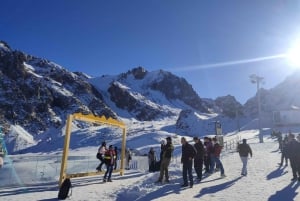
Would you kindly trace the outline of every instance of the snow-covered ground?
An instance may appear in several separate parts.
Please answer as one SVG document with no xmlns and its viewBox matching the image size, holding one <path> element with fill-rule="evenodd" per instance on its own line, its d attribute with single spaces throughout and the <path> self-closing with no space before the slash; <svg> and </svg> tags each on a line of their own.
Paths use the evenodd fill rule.
<svg viewBox="0 0 300 201">
<path fill-rule="evenodd" d="M 278 142 L 266 135 L 263 143 L 258 143 L 257 132 L 252 130 L 241 132 L 242 138 L 247 138 L 250 145 L 253 151 L 253 158 L 250 159 L 248 165 L 248 176 L 244 177 L 240 175 L 242 164 L 237 152 L 231 151 L 227 151 L 222 154 L 222 159 L 227 177 L 221 179 L 219 172 L 204 178 L 201 183 L 196 183 L 193 188 L 180 188 L 182 182 L 181 167 L 179 160 L 180 155 L 175 156 L 170 167 L 170 176 L 171 182 L 168 184 L 155 184 L 159 173 L 148 173 L 144 170 L 138 168 L 126 171 L 125 175 L 121 176 L 117 174 L 113 174 L 113 182 L 106 183 L 102 183 L 102 176 L 96 176 L 72 179 L 72 195 L 67 199 L 75 201 L 92 200 L 110 201 L 114 200 L 121 201 L 144 201 L 153 200 L 184 201 L 194 200 L 211 201 L 271 201 L 300 201 L 300 190 L 299 186 L 300 182 L 291 182 L 292 175 L 290 166 L 279 167 L 280 157 L 278 150 Z M 52 178 L 46 178 L 44 182 L 33 181 L 29 184 L 22 184 L 20 180 L 20 185 L 16 187 L 10 186 L 0 186 L 0 200 L 11 201 L 57 200 L 58 190 L 58 175 L 53 174 Z M 4 166 L 0 171 L 1 183 L 5 182 L 3 175 Z M 25 178 L 21 170 L 14 173 L 20 178 Z M 180 153 L 181 148 L 177 145 L 175 153 Z M 32 163 L 33 168 L 40 165 Z M 5 160 L 7 165 L 10 155 Z M 17 160 L 10 162 L 17 164 Z M 41 178 L 41 175 L 36 176 Z"/>
</svg>

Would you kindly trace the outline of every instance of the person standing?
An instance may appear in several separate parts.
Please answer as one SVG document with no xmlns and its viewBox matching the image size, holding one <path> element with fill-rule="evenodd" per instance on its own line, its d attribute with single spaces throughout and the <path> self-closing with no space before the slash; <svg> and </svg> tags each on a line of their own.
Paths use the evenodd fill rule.
<svg viewBox="0 0 300 201">
<path fill-rule="evenodd" d="M 221 177 L 225 177 L 225 173 L 223 165 L 220 159 L 220 155 L 222 148 L 222 146 L 218 143 L 216 138 L 215 137 L 212 139 L 213 149 L 212 147 L 211 160 L 210 174 L 212 174 L 214 171 L 215 164 L 219 169 L 220 167 Z"/>
<path fill-rule="evenodd" d="M 115 161 L 114 157 L 115 159 L 114 149 L 112 145 L 110 145 L 108 150 L 105 152 L 104 159 L 106 166 L 106 171 L 104 175 L 103 182 L 112 182 L 111 177 L 114 165 L 114 159 Z"/>
<path fill-rule="evenodd" d="M 277 138 L 279 146 L 279 150 L 282 150 L 282 139 L 283 141 L 282 133 L 279 131 L 277 134 Z"/>
<path fill-rule="evenodd" d="M 2 168 L 4 163 L 3 159 L 0 155 L 0 168 Z"/>
<path fill-rule="evenodd" d="M 287 135 L 286 135 L 283 140 L 282 142 L 281 149 L 281 163 L 280 161 L 279 165 L 282 166 L 284 161 L 285 161 L 285 166 L 288 166 L 288 164 L 287 151 L 288 139 Z"/>
<path fill-rule="evenodd" d="M 210 155 L 212 150 L 212 145 L 211 138 L 210 138 L 206 136 L 205 138 L 204 136 L 204 148 L 205 152 L 204 155 L 204 159 L 205 173 L 207 173 L 207 175 L 210 171 L 211 157 Z"/>
<path fill-rule="evenodd" d="M 160 171 L 160 168 L 163 157 L 164 152 L 166 144 L 165 140 L 163 139 L 161 142 L 160 155 L 159 160 L 160 161 L 156 162 L 155 167 L 155 171 Z"/>
<path fill-rule="evenodd" d="M 107 150 L 106 146 L 106 142 L 105 141 L 103 142 L 102 143 L 98 150 L 97 156 L 98 156 L 100 157 L 96 157 L 100 160 L 100 164 L 97 166 L 96 170 L 98 171 L 102 171 L 102 167 L 104 163 L 105 164 L 104 156 Z"/>
<path fill-rule="evenodd" d="M 296 181 L 298 177 L 298 180 L 299 182 L 300 180 L 300 143 L 296 141 L 295 136 L 294 134 L 290 133 L 288 136 L 287 152 L 287 156 L 290 160 L 290 164 L 292 169 L 293 178 L 290 180 L 295 181 Z M 298 173 L 298 176 L 297 175 Z"/>
<path fill-rule="evenodd" d="M 252 150 L 249 145 L 248 143 L 247 145 L 247 141 L 248 140 L 244 139 L 242 140 L 242 144 L 239 144 L 237 149 L 238 149 L 239 154 L 243 165 L 241 173 L 241 175 L 246 176 L 247 174 L 247 170 L 248 156 L 250 155 L 252 158 Z"/>
<path fill-rule="evenodd" d="M 128 147 L 125 151 L 125 169 L 128 170 L 130 169 L 130 162 L 132 159 L 131 152 L 129 148 Z"/>
<path fill-rule="evenodd" d="M 162 182 L 164 175 L 165 177 L 165 182 L 169 183 L 169 176 L 168 169 L 174 149 L 174 146 L 173 146 L 171 137 L 167 137 L 166 140 L 167 141 L 166 145 L 162 146 L 163 150 L 162 149 L 162 154 L 163 152 L 160 167 L 160 175 L 156 183 Z"/>
<path fill-rule="evenodd" d="M 204 161 L 204 147 L 201 141 L 198 137 L 194 137 L 193 139 L 195 143 L 194 145 L 195 151 L 196 149 L 196 154 L 194 160 L 194 168 L 197 175 L 197 180 L 200 182 L 202 179 L 203 159 Z"/>
<path fill-rule="evenodd" d="M 181 187 L 187 187 L 188 185 L 188 179 L 189 177 L 190 184 L 190 188 L 194 187 L 193 186 L 193 177 L 192 172 L 193 160 L 194 156 L 195 158 L 196 152 L 193 146 L 187 142 L 185 137 L 182 137 L 181 139 L 182 149 L 182 153 L 181 162 L 183 165 L 182 176 L 183 174 L 183 185 L 182 183 Z"/>
<path fill-rule="evenodd" d="M 115 155 L 114 160 L 115 158 L 114 163 L 114 169 L 115 171 L 117 167 L 118 155 L 118 149 L 116 145 L 114 148 L 114 153 Z"/>
<path fill-rule="evenodd" d="M 160 161 L 162 161 L 164 149 L 165 149 L 165 144 L 166 146 L 165 140 L 162 140 L 161 142 L 161 146 L 160 157 Z"/>
<path fill-rule="evenodd" d="M 149 152 L 148 153 L 148 160 L 149 168 L 149 172 L 155 172 L 155 170 L 156 158 L 154 149 L 151 147 Z"/>
</svg>

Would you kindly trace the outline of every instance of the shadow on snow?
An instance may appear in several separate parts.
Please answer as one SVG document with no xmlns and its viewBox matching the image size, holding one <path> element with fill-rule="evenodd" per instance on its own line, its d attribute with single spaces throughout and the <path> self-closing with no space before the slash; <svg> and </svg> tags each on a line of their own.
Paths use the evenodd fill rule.
<svg viewBox="0 0 300 201">
<path fill-rule="evenodd" d="M 287 186 L 282 189 L 283 190 L 278 191 L 273 195 L 270 196 L 268 200 L 269 201 L 275 201 L 290 200 L 292 201 L 296 197 L 298 193 L 296 191 L 300 184 L 299 182 L 295 183 L 294 181 Z"/>
<path fill-rule="evenodd" d="M 267 180 L 270 180 L 281 176 L 287 173 L 288 172 L 283 170 L 288 166 L 283 166 L 283 168 L 282 168 L 279 166 L 278 168 L 271 172 L 266 176 Z"/>
<path fill-rule="evenodd" d="M 180 194 L 180 191 L 187 189 L 190 189 L 188 188 L 181 188 L 180 184 L 181 178 L 177 178 L 179 179 L 173 180 L 167 184 L 157 184 L 157 186 L 162 186 L 162 187 L 154 191 L 141 196 L 140 193 L 139 189 L 131 189 L 126 192 L 123 192 L 119 194 L 116 200 L 117 201 L 133 201 L 131 200 L 137 201 L 152 200 L 160 198 L 164 196 L 168 196 L 170 194 Z M 155 185 L 156 187 L 156 184 L 152 184 Z"/>
<path fill-rule="evenodd" d="M 232 186 L 236 182 L 243 177 L 241 177 L 241 176 L 233 180 L 227 182 L 221 183 L 223 184 L 215 185 L 210 187 L 202 188 L 199 194 L 193 197 L 198 198 L 199 198 L 203 196 L 204 195 L 209 194 L 213 194 L 226 189 Z"/>
</svg>

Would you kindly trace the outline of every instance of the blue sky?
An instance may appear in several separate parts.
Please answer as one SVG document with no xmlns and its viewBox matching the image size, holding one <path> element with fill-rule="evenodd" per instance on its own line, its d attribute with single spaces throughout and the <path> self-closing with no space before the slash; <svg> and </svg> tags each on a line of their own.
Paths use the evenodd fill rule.
<svg viewBox="0 0 300 201">
<path fill-rule="evenodd" d="M 8 1 L 2 0 L 0 16 L 0 40 L 6 41 L 14 49 L 18 49 L 30 54 L 48 59 L 57 63 L 71 71 L 81 71 L 93 76 L 113 75 L 125 72 L 137 66 L 142 66 L 149 71 L 164 69 L 186 79 L 193 87 L 200 97 L 213 98 L 230 94 L 234 96 L 242 103 L 256 94 L 256 88 L 249 80 L 249 75 L 255 73 L 264 77 L 265 83 L 262 87 L 269 89 L 284 80 L 286 76 L 291 74 L 295 70 L 288 66 L 286 61 L 282 58 L 263 60 L 258 62 L 244 63 L 207 68 L 206 64 L 211 64 L 259 58 L 285 53 L 295 40 L 300 37 L 300 0 L 255 0 L 251 1 L 237 0 L 218 1 L 214 0 L 201 1 L 197 0 L 129 0 L 88 0 L 84 1 L 76 0 L 26 0 L 22 1 L 12 0 Z"/>
</svg>

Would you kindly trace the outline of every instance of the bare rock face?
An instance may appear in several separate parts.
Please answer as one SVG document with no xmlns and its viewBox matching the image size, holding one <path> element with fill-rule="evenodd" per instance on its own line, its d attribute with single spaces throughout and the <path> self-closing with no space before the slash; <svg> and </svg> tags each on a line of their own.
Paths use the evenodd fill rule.
<svg viewBox="0 0 300 201">
<path fill-rule="evenodd" d="M 132 73 L 136 80 L 137 79 L 143 79 L 147 73 L 147 71 L 142 67 L 138 67 L 133 69 L 131 69 L 133 70 L 128 72 L 131 73 Z"/>
<path fill-rule="evenodd" d="M 215 105 L 219 108 L 218 112 L 222 114 L 231 118 L 234 118 L 239 115 L 243 115 L 242 108 L 243 108 L 241 104 L 237 101 L 236 101 L 235 97 L 234 97 L 230 95 L 226 95 L 228 96 L 218 97 L 215 101 Z"/>
<path fill-rule="evenodd" d="M 2 112 L 0 119 L 2 125 L 17 124 L 27 129 L 27 131 L 37 134 L 41 133 L 52 127 L 57 128 L 64 124 L 65 118 L 70 114 L 76 112 L 84 112 L 93 113 L 97 115 L 105 115 L 113 118 L 117 118 L 116 114 L 103 102 L 102 95 L 90 84 L 84 79 L 76 74 L 70 72 L 58 65 L 45 59 L 37 58 L 19 51 L 14 51 L 4 42 L 0 42 L 0 99 L 0 109 Z"/>
<path fill-rule="evenodd" d="M 144 100 L 135 98 L 129 91 L 119 86 L 117 82 L 113 83 L 112 83 L 108 90 L 110 94 L 111 100 L 112 101 L 116 104 L 116 106 L 122 109 L 126 110 L 139 120 L 142 121 L 148 121 L 153 120 L 160 117 L 171 115 L 170 112 L 164 110 L 160 105 L 154 104 L 147 104 Z"/>
<path fill-rule="evenodd" d="M 168 72 L 162 71 L 161 70 L 161 74 L 163 74 L 163 78 L 159 80 L 156 82 L 151 83 L 150 87 L 151 89 L 160 91 L 170 100 L 180 100 L 191 107 L 201 112 L 208 112 L 208 109 L 204 106 L 202 101 L 201 99 L 193 89 L 191 85 L 183 78 L 180 78 Z"/>
</svg>

